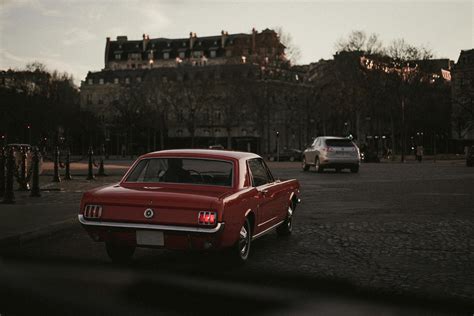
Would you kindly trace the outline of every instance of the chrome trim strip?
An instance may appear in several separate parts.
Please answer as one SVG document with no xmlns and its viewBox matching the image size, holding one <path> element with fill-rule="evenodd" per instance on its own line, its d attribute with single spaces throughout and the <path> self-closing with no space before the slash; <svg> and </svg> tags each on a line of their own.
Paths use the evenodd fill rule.
<svg viewBox="0 0 474 316">
<path fill-rule="evenodd" d="M 252 236 L 252 240 L 254 240 L 260 237 L 267 232 L 275 228 L 284 222 L 285 221 L 281 221 L 272 226 L 261 232 L 256 235 Z"/>
<path fill-rule="evenodd" d="M 84 225 L 94 226 L 109 227 L 127 228 L 144 229 L 154 230 L 173 231 L 183 232 L 202 233 L 214 233 L 218 231 L 223 227 L 224 223 L 218 223 L 216 227 L 212 228 L 207 228 L 193 227 L 183 226 L 161 225 L 150 224 L 130 223 L 113 222 L 93 221 L 89 221 L 84 218 L 82 214 L 79 214 L 78 217 L 79 222 Z"/>
<path fill-rule="evenodd" d="M 259 227 L 269 222 L 275 220 L 273 219 L 278 218 L 276 216 L 262 223 L 258 224 L 258 228 Z"/>
</svg>

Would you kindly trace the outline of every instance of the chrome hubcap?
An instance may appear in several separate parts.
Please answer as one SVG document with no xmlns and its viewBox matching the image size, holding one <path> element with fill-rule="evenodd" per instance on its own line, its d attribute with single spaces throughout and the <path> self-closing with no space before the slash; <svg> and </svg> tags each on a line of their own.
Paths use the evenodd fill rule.
<svg viewBox="0 0 474 316">
<path fill-rule="evenodd" d="M 249 235 L 245 225 L 241 228 L 240 232 L 239 247 L 241 256 L 245 256 L 248 248 L 249 240 Z"/>
</svg>

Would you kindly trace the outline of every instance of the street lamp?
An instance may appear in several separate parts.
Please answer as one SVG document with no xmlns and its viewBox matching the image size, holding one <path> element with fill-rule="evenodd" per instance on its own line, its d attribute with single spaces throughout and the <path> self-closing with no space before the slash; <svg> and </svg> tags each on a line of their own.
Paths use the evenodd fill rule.
<svg viewBox="0 0 474 316">
<path fill-rule="evenodd" d="M 279 143 L 279 131 L 276 132 L 277 148 L 277 160 L 279 163 L 280 159 L 280 150 L 279 146 L 280 148 Z"/>
<path fill-rule="evenodd" d="M 28 131 L 28 136 L 29 134 L 28 138 L 29 136 L 29 144 L 31 144 L 31 126 L 30 124 L 26 124 L 28 125 L 26 126 Z"/>
</svg>

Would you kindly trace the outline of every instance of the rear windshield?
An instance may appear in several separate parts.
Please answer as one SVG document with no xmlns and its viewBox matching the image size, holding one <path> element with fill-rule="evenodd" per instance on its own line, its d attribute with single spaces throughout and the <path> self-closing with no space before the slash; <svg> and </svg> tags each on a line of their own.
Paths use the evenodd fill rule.
<svg viewBox="0 0 474 316">
<path fill-rule="evenodd" d="M 348 139 L 328 139 L 326 140 L 326 144 L 327 146 L 338 147 L 354 147 L 354 145 L 352 141 Z"/>
<path fill-rule="evenodd" d="M 196 184 L 232 187 L 233 171 L 233 163 L 225 161 L 188 158 L 150 158 L 141 160 L 133 169 L 127 178 L 125 182 L 177 183 Z"/>
</svg>

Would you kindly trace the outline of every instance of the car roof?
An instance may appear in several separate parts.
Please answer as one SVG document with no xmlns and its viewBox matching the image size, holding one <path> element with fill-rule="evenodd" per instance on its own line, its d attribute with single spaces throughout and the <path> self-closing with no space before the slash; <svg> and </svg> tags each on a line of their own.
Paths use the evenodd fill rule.
<svg viewBox="0 0 474 316">
<path fill-rule="evenodd" d="M 141 156 L 141 158 L 149 158 L 167 156 L 167 157 L 171 156 L 188 157 L 203 158 L 226 159 L 238 159 L 236 160 L 244 159 L 259 158 L 261 157 L 253 153 L 247 152 L 224 150 L 202 149 L 176 149 L 174 150 L 167 150 L 152 152 Z"/>
<path fill-rule="evenodd" d="M 349 139 L 345 137 L 329 136 L 322 136 L 319 138 L 328 139 L 343 139 L 347 140 Z"/>
</svg>

